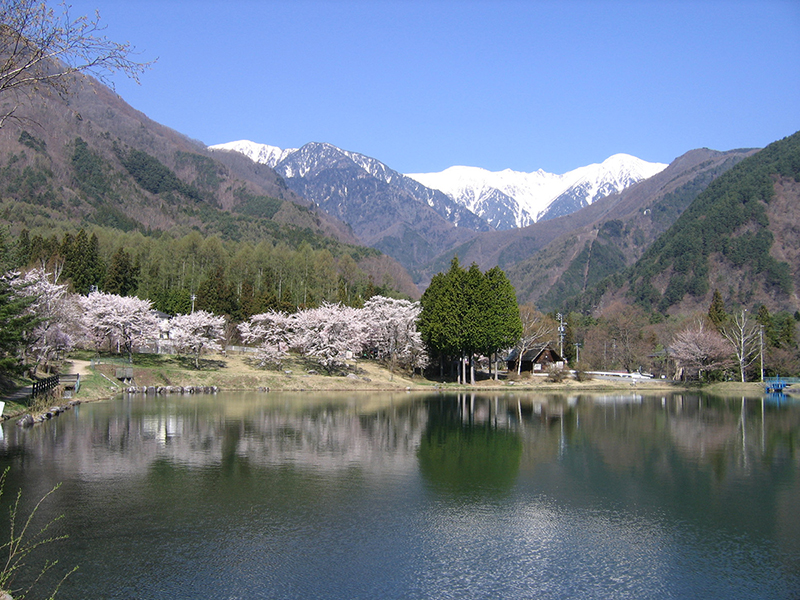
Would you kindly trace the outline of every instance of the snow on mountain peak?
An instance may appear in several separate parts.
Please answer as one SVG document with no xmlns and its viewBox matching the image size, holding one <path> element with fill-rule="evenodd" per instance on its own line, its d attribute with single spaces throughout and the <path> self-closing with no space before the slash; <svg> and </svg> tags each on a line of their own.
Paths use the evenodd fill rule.
<svg viewBox="0 0 800 600">
<path fill-rule="evenodd" d="M 650 163 L 628 154 L 620 153 L 609 157 L 602 162 L 580 167 L 563 174 L 549 173 L 541 169 L 531 172 L 522 172 L 509 169 L 493 172 L 479 167 L 453 166 L 436 173 L 415 173 L 404 175 L 431 190 L 443 192 L 450 200 L 476 214 L 497 229 L 504 229 L 527 226 L 543 218 L 550 218 L 571 212 L 650 177 L 668 166 L 661 163 Z M 320 153 L 337 153 L 351 160 L 371 175 L 389 183 L 402 175 L 393 171 L 381 162 L 361 154 L 342 150 L 329 144 L 316 143 L 308 144 L 300 149 L 283 149 L 246 140 L 210 146 L 210 150 L 231 150 L 239 152 L 256 162 L 275 168 L 280 164 L 279 168 L 283 177 L 302 177 L 311 170 Z M 293 160 L 285 160 L 294 154 Z"/>
<path fill-rule="evenodd" d="M 297 149 L 283 149 L 265 144 L 261 144 L 247 140 L 236 141 L 209 146 L 210 150 L 226 150 L 235 151 L 243 154 L 255 162 L 274 168 L 278 163 L 289 155 L 297 151 Z"/>
<path fill-rule="evenodd" d="M 605 160 L 600 166 L 606 171 L 620 173 L 627 173 L 637 177 L 646 178 L 651 177 L 664 169 L 668 165 L 661 163 L 651 163 L 627 154 L 620 153 L 613 155 Z"/>
<path fill-rule="evenodd" d="M 664 169 L 668 165 L 660 163 L 649 163 L 629 154 L 615 154 L 601 163 L 578 168 L 560 175 L 546 172 L 541 169 L 530 173 L 514 171 L 510 169 L 494 172 L 474 167 L 456 166 L 437 173 L 419 173 L 407 175 L 428 187 L 442 191 L 455 201 L 466 206 L 481 217 L 485 211 L 482 207 L 490 196 L 495 196 L 499 193 L 516 201 L 516 223 L 506 225 L 512 227 L 523 227 L 536 221 L 547 213 L 552 203 L 566 194 L 577 200 L 579 204 L 584 206 L 612 193 L 616 193 L 637 182 L 650 177 Z"/>
</svg>

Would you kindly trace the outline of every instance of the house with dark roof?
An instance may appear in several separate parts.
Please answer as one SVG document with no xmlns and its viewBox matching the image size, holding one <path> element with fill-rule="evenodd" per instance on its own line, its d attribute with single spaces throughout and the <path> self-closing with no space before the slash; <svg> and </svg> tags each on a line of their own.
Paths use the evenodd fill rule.
<svg viewBox="0 0 800 600">
<path fill-rule="evenodd" d="M 538 345 L 525 351 L 521 357 L 521 367 L 520 371 L 543 372 L 547 372 L 551 367 L 562 368 L 566 368 L 566 361 L 549 343 Z M 508 370 L 516 372 L 518 368 L 519 353 L 517 349 L 513 349 L 506 360 Z"/>
</svg>

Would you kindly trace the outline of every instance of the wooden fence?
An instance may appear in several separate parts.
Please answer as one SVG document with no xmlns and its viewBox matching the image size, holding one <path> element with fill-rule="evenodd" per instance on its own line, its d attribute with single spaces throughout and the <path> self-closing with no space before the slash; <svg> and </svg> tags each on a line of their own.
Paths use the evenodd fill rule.
<svg viewBox="0 0 800 600">
<path fill-rule="evenodd" d="M 50 377 L 34 381 L 32 385 L 31 398 L 35 398 L 46 393 L 61 384 L 77 393 L 80 387 L 80 374 L 63 374 L 61 375 L 54 375 Z"/>
<path fill-rule="evenodd" d="M 31 398 L 34 398 L 47 392 L 56 387 L 59 383 L 59 375 L 54 375 L 47 378 L 34 381 L 32 385 L 32 389 Z"/>
</svg>

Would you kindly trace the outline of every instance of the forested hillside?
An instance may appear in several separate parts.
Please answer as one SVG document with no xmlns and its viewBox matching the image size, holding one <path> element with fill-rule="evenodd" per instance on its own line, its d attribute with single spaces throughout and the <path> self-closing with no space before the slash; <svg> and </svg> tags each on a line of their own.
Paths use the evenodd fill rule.
<svg viewBox="0 0 800 600">
<path fill-rule="evenodd" d="M 558 309 L 557 304 L 567 297 L 581 291 L 619 268 L 632 264 L 657 237 L 673 224 L 682 211 L 713 179 L 756 150 L 721 151 L 696 148 L 677 158 L 663 171 L 619 193 L 605 197 L 569 215 L 533 224 L 523 228 L 482 233 L 454 249 L 442 254 L 419 270 L 419 278 L 425 282 L 436 273 L 446 270 L 454 254 L 465 263 L 475 262 L 484 270 L 497 265 L 505 270 L 516 289 L 520 302 L 531 302 Z M 600 234 L 601 243 L 610 242 L 611 246 L 582 252 L 596 241 Z M 587 271 L 585 260 L 590 257 L 601 260 Z M 617 220 L 626 224 L 621 230 L 613 224 L 604 227 L 605 222 Z M 569 267 L 578 272 L 567 274 L 563 282 L 558 281 Z M 547 298 L 543 298 L 553 286 L 557 289 Z"/>
<path fill-rule="evenodd" d="M 748 307 L 762 304 L 772 311 L 787 310 L 793 312 L 799 309 L 796 290 L 800 288 L 800 237 L 797 226 L 800 209 L 800 136 L 798 132 L 771 145 L 743 161 L 713 182 L 686 210 L 671 228 L 652 244 L 637 263 L 625 271 L 605 279 L 577 300 L 575 306 L 587 310 L 597 309 L 621 294 L 647 310 L 665 313 L 684 312 L 709 305 L 714 289 L 718 290 L 727 304 Z"/>
<path fill-rule="evenodd" d="M 651 244 L 673 224 L 680 215 L 711 182 L 751 154 L 756 150 L 735 150 L 722 152 L 698 148 L 678 158 L 664 171 L 614 197 L 609 197 L 591 207 L 595 220 L 560 236 L 530 257 L 509 268 L 509 276 L 517 287 L 519 298 L 536 303 L 542 309 L 559 310 L 567 299 L 588 289 L 605 278 L 624 269 L 638 260 Z"/>
<path fill-rule="evenodd" d="M 193 306 L 240 321 L 254 314 L 272 309 L 290 312 L 327 301 L 359 306 L 368 298 L 378 293 L 386 295 L 396 294 L 395 283 L 407 276 L 398 264 L 393 271 L 387 269 L 386 259 L 373 249 L 351 247 L 345 252 L 335 254 L 328 248 L 315 249 L 306 241 L 294 249 L 284 242 L 274 245 L 270 242 L 225 242 L 217 236 L 204 237 L 195 231 L 181 237 L 144 235 L 139 232 L 122 233 L 108 228 L 95 228 L 90 234 L 84 229 L 58 236 L 45 237 L 23 230 L 17 239 L 6 245 L 7 266 L 42 266 L 57 276 L 58 280 L 70 282 L 73 291 L 84 294 L 95 288 L 119 295 L 135 295 L 152 300 L 155 308 L 169 314 L 187 313 Z"/>
<path fill-rule="evenodd" d="M 237 156 L 211 156 L 204 146 L 154 122 L 131 108 L 104 86 L 85 76 L 74 76 L 65 95 L 33 96 L 0 131 L 0 222 L 4 224 L 6 245 L 21 244 L 8 254 L 9 266 L 22 267 L 40 263 L 63 269 L 62 277 L 71 279 L 77 291 L 94 285 L 104 290 L 115 277 L 123 252 L 137 283 L 126 285 L 126 292 L 152 298 L 164 311 L 173 312 L 186 307 L 186 298 L 199 293 L 204 280 L 231 287 L 239 305 L 221 312 L 242 313 L 250 289 L 269 306 L 297 307 L 327 300 L 359 303 L 368 289 L 395 290 L 410 296 L 419 295 L 408 274 L 392 259 L 360 246 L 346 225 L 315 209 L 311 203 L 291 192 L 273 170 Z M 74 256 L 93 265 L 75 267 Z"/>
</svg>

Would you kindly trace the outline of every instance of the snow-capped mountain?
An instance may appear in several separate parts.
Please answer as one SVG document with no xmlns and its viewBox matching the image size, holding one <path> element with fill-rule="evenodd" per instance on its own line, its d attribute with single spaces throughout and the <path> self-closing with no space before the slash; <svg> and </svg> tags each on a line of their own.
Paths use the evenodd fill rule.
<svg viewBox="0 0 800 600">
<path fill-rule="evenodd" d="M 327 143 L 308 143 L 298 149 L 288 150 L 251 142 L 239 141 L 210 147 L 214 151 L 236 151 L 271 167 L 280 175 L 291 190 L 319 206 L 322 210 L 348 224 L 362 243 L 376 248 L 398 260 L 405 267 L 411 269 L 430 260 L 440 253 L 469 239 L 477 232 L 492 230 L 486 221 L 438 190 L 430 189 L 374 159 L 358 153 L 346 151 Z"/>
<path fill-rule="evenodd" d="M 243 154 L 255 162 L 274 168 L 278 163 L 289 155 L 297 151 L 297 149 L 283 149 L 265 144 L 260 144 L 246 140 L 242 140 L 209 146 L 213 150 L 231 150 Z"/>
<path fill-rule="evenodd" d="M 391 169 L 382 162 L 359 153 L 348 151 L 326 143 L 309 143 L 298 149 L 282 149 L 277 147 L 245 140 L 209 146 L 213 150 L 231 150 L 243 154 L 252 160 L 273 168 L 293 186 L 291 179 L 305 178 L 321 169 L 327 169 L 336 164 L 339 170 L 352 166 L 362 171 L 354 177 L 361 177 L 365 174 L 402 191 L 420 202 L 424 203 L 455 226 L 478 231 L 485 231 L 491 228 L 484 219 L 476 216 L 469 208 L 452 200 L 443 192 L 428 188 L 417 181 Z M 321 189 L 305 189 L 308 198 L 328 210 L 332 197 L 346 195 L 348 187 L 344 185 L 335 191 L 333 187 Z M 342 206 L 341 198 L 337 203 L 337 208 Z"/>
<path fill-rule="evenodd" d="M 457 226 L 481 230 L 481 224 L 456 207 L 463 207 L 496 229 L 502 230 L 523 227 L 535 222 L 569 214 L 602 198 L 625 189 L 662 171 L 668 165 L 661 163 L 651 163 L 627 154 L 615 154 L 601 163 L 580 167 L 563 174 L 548 173 L 540 169 L 533 172 L 521 172 L 508 169 L 495 172 L 476 167 L 454 166 L 437 173 L 418 173 L 403 175 L 391 169 L 379 161 L 358 153 L 342 150 L 328 144 L 321 144 L 314 147 L 330 147 L 347 157 L 372 176 L 389 184 L 402 186 Z M 236 150 L 257 162 L 273 167 L 286 178 L 304 177 L 311 168 L 307 152 L 304 160 L 298 161 L 297 149 L 283 149 L 273 146 L 244 140 L 211 146 L 212 149 Z M 442 192 L 453 204 L 445 201 L 435 192 Z M 286 160 L 293 155 L 295 160 Z"/>
<path fill-rule="evenodd" d="M 318 162 L 318 158 L 312 158 L 313 154 L 328 153 L 339 153 L 349 158 L 359 166 L 370 174 L 389 183 L 396 173 L 379 161 L 358 153 L 343 150 L 330 144 L 320 143 L 314 143 L 303 146 L 305 158 L 299 161 L 294 161 L 294 169 L 282 174 L 287 177 L 303 177 L 313 168 L 312 163 Z M 274 169 L 288 157 L 298 152 L 299 148 L 284 149 L 274 146 L 254 142 L 247 140 L 241 140 L 210 146 L 211 150 L 232 150 L 243 154 L 254 161 L 268 166 Z M 281 170 L 287 171 L 287 167 L 283 164 Z"/>
<path fill-rule="evenodd" d="M 483 218 L 497 229 L 508 229 L 525 226 L 538 221 L 568 214 L 591 204 L 599 199 L 622 190 L 663 170 L 668 165 L 660 163 L 650 163 L 626 154 L 616 154 L 603 162 L 578 168 L 561 175 L 538 170 L 530 173 L 507 170 L 493 172 L 475 167 L 455 166 L 437 173 L 420 173 L 407 175 L 428 187 L 440 190 L 452 199 Z"/>
<path fill-rule="evenodd" d="M 413 269 L 482 232 L 523 227 L 538 221 L 568 214 L 660 172 L 667 165 L 650 163 L 628 155 L 615 155 L 600 164 L 585 166 L 561 175 L 539 171 L 524 173 L 508 170 L 493 172 L 473 167 L 452 167 L 440 173 L 405 175 L 394 170 L 378 160 L 325 143 L 308 143 L 297 149 L 287 149 L 243 140 L 209 147 L 214 151 L 235 151 L 275 170 L 292 191 L 313 202 L 326 212 L 350 225 L 354 234 L 365 244 L 376 248 L 396 259 L 407 268 Z"/>
</svg>

